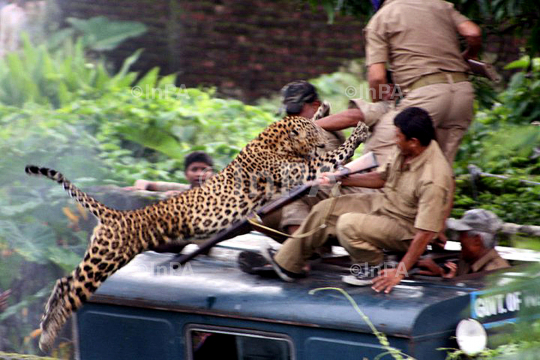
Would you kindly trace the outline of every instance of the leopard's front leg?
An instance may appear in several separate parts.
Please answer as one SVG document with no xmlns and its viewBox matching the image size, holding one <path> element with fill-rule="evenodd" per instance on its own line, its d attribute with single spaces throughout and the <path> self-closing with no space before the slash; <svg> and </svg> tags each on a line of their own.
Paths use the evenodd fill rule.
<svg viewBox="0 0 540 360">
<path fill-rule="evenodd" d="M 342 164 L 352 157 L 357 147 L 368 138 L 369 130 L 368 126 L 364 122 L 359 122 L 350 137 L 340 146 L 336 149 L 328 152 L 313 159 L 310 163 L 309 169 L 310 169 L 308 180 L 312 180 L 319 176 L 321 173 L 330 172 L 337 170 L 338 166 Z"/>
</svg>

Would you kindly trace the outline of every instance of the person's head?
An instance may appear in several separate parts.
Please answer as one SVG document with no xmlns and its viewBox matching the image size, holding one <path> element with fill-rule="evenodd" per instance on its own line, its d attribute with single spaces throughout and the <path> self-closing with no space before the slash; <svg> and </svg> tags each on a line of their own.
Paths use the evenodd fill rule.
<svg viewBox="0 0 540 360">
<path fill-rule="evenodd" d="M 430 115 L 423 109 L 416 107 L 410 107 L 400 112 L 394 119 L 394 124 L 396 127 L 396 143 L 403 154 L 408 155 L 414 154 L 421 151 L 430 144 L 431 141 L 435 139 L 435 132 Z"/>
<path fill-rule="evenodd" d="M 210 177 L 213 175 L 213 160 L 209 155 L 202 151 L 196 151 L 189 154 L 185 157 L 184 164 L 184 169 L 185 175 L 192 187 L 197 187 L 199 186 Z"/>
<path fill-rule="evenodd" d="M 466 212 L 461 219 L 457 220 L 453 219 L 448 219 L 447 224 L 448 228 L 459 232 L 461 246 L 462 248 L 462 255 L 465 260 L 469 262 L 473 262 L 478 259 L 488 251 L 496 246 L 496 233 L 501 228 L 502 224 L 501 220 L 492 212 L 482 209 L 474 209 Z"/>
<path fill-rule="evenodd" d="M 321 104 L 321 102 L 314 86 L 308 82 L 303 80 L 297 80 L 299 81 L 294 81 L 284 86 L 281 91 L 282 97 L 282 103 L 287 115 L 295 115 L 310 118 L 315 114 Z"/>
</svg>

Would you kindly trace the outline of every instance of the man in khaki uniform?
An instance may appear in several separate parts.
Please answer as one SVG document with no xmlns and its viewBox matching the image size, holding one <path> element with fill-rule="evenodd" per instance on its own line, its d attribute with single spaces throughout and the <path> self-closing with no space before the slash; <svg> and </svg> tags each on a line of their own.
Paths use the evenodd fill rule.
<svg viewBox="0 0 540 360">
<path fill-rule="evenodd" d="M 321 102 L 314 86 L 307 81 L 299 80 L 285 85 L 281 91 L 283 98 L 282 103 L 287 115 L 296 115 L 311 119 L 321 104 Z M 306 196 L 284 207 L 281 212 L 277 212 L 263 219 L 265 225 L 275 228 L 279 227 L 291 234 L 296 230 L 309 213 L 310 209 L 319 201 L 329 197 L 329 189 L 321 188 L 315 196 Z M 324 134 L 326 141 L 326 147 L 321 150 L 325 152 L 331 151 L 337 148 L 345 141 L 345 137 L 341 131 L 326 131 L 325 129 Z M 342 194 L 348 194 L 360 191 L 360 189 L 350 187 L 342 189 Z"/>
<path fill-rule="evenodd" d="M 374 102 L 382 100 L 387 89 L 386 64 L 390 65 L 395 83 L 404 91 L 405 97 L 398 105 L 397 112 L 409 107 L 420 107 L 426 110 L 433 119 L 437 140 L 448 161 L 452 164 L 462 138 L 472 120 L 474 92 L 466 74 L 469 69 L 465 59 L 476 58 L 481 42 L 481 32 L 479 27 L 454 9 L 453 4 L 440 0 L 385 0 L 381 8 L 372 18 L 365 29 L 366 43 L 366 61 L 368 68 L 368 79 L 372 98 Z M 388 112 L 377 124 L 377 134 L 368 145 L 377 148 L 391 146 L 393 136 L 392 120 L 396 113 Z M 464 36 L 468 44 L 468 48 L 464 53 L 460 53 L 458 34 Z"/>
<path fill-rule="evenodd" d="M 356 122 L 361 121 L 368 125 L 373 134 L 375 126 L 380 118 L 391 109 L 394 109 L 390 95 L 386 101 L 372 103 L 359 99 L 351 100 L 348 110 L 333 115 L 329 115 L 317 121 L 317 124 L 324 129 L 327 138 L 336 132 L 338 128 L 343 128 L 342 124 L 352 121 Z M 308 215 L 312 207 L 321 201 L 331 197 L 331 190 L 333 186 L 320 186 L 314 196 L 308 195 L 284 207 L 282 213 L 281 221 L 279 227 L 288 233 L 293 234 Z M 379 164 L 385 164 L 394 147 L 385 147 L 380 151 L 374 153 Z M 344 186 L 339 189 L 339 195 L 373 192 L 364 188 Z M 324 151 L 329 151 L 335 149 L 344 141 L 337 143 L 329 141 Z M 287 106 L 291 98 L 284 95 L 284 105 Z M 317 110 L 310 109 L 313 113 Z M 365 149 L 364 153 L 370 152 Z M 395 145 L 394 140 L 391 145 Z M 304 104 L 305 107 L 310 104 Z M 319 106 L 320 102 L 315 105 Z"/>
<path fill-rule="evenodd" d="M 396 101 L 402 98 L 402 93 L 399 87 L 394 86 L 392 79 L 391 74 L 387 74 L 387 80 L 389 83 L 385 89 L 383 96 L 383 101 L 375 102 L 369 102 L 359 98 L 350 100 L 348 109 L 344 111 L 331 115 L 317 121 L 317 124 L 326 130 L 331 131 L 340 130 L 351 127 L 355 127 L 359 121 L 363 122 L 369 127 L 370 135 L 364 146 L 364 153 L 373 152 L 379 164 L 385 164 L 388 158 L 393 152 L 395 148 L 393 119 L 398 112 L 396 112 Z M 386 121 L 379 125 L 380 121 L 384 116 Z M 393 135 L 388 138 L 387 134 Z M 389 118 L 390 124 L 387 124 Z"/>
<path fill-rule="evenodd" d="M 271 249 L 263 249 L 263 255 L 271 262 L 274 269 L 283 280 L 290 281 L 301 275 L 306 260 L 312 255 L 313 251 L 323 245 L 329 237 L 337 237 L 340 243 L 358 264 L 367 263 L 372 266 L 382 265 L 383 257 L 383 249 L 406 252 L 398 267 L 394 269 L 384 270 L 381 275 L 373 280 L 375 290 L 389 292 L 406 274 L 442 227 L 444 219 L 443 211 L 449 200 L 452 172 L 436 141 L 432 121 L 427 112 L 419 108 L 410 108 L 403 111 L 395 117 L 397 150 L 385 167 L 375 172 L 352 175 L 344 180 L 344 185 L 374 188 L 382 188 L 382 193 L 344 195 L 338 198 L 325 200 L 315 206 L 298 231 L 302 233 L 313 232 L 310 236 L 303 238 L 289 238 L 274 256 Z"/>
<path fill-rule="evenodd" d="M 508 262 L 499 255 L 495 248 L 497 243 L 495 235 L 502 225 L 501 220 L 492 212 L 482 209 L 474 209 L 466 212 L 460 220 L 450 219 L 447 220 L 447 228 L 454 230 L 459 232 L 459 238 L 461 245 L 461 256 L 457 265 L 451 262 L 447 262 L 444 266 L 450 270 L 446 272 L 431 259 L 424 259 L 418 262 L 418 266 L 428 268 L 420 273 L 428 275 L 438 275 L 448 278 L 484 271 L 491 271 L 510 267 Z"/>
</svg>

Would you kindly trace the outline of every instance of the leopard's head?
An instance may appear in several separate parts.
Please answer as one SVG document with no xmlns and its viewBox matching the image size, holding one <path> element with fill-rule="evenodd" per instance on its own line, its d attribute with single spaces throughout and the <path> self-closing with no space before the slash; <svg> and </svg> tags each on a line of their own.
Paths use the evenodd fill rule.
<svg viewBox="0 0 540 360">
<path fill-rule="evenodd" d="M 317 149 L 326 147 L 326 141 L 322 129 L 311 120 L 303 117 L 295 116 L 288 116 L 283 119 L 287 126 L 286 126 L 289 143 L 293 153 L 298 156 L 305 157 L 314 156 Z"/>
</svg>

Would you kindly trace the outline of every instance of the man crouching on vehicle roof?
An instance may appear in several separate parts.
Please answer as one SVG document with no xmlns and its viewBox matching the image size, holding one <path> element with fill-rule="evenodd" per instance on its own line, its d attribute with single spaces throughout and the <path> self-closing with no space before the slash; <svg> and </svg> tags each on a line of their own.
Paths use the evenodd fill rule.
<svg viewBox="0 0 540 360">
<path fill-rule="evenodd" d="M 383 249 L 405 253 L 397 267 L 380 271 L 378 276 L 368 281 L 375 291 L 388 293 L 404 278 L 443 226 L 445 209 L 451 195 L 452 170 L 436 141 L 434 128 L 429 114 L 423 109 L 413 107 L 404 110 L 395 117 L 397 148 L 386 164 L 374 172 L 352 175 L 343 180 L 343 185 L 373 188 L 382 188 L 382 193 L 352 194 L 322 201 L 313 208 L 298 230 L 298 234 L 313 233 L 302 238 L 294 237 L 288 238 L 276 254 L 271 248 L 263 249 L 263 254 L 283 280 L 291 281 L 304 275 L 302 269 L 314 251 L 325 243 L 329 237 L 337 237 L 338 241 L 348 252 L 356 264 L 380 267 L 383 261 Z M 366 281 L 364 274 L 343 277 L 345 282 L 357 285 L 365 285 Z M 321 180 L 326 183 L 330 182 L 333 174 L 325 174 Z"/>
<path fill-rule="evenodd" d="M 350 104 L 350 109 L 333 115 L 328 115 L 315 122 L 323 128 L 327 143 L 323 151 L 331 151 L 339 147 L 346 139 L 340 130 L 356 126 L 360 120 L 370 127 L 370 141 L 376 133 L 375 126 L 379 118 L 391 108 L 390 102 L 369 103 L 361 99 L 353 99 Z M 289 234 L 293 234 L 307 216 L 311 208 L 320 201 L 330 197 L 332 186 L 318 188 L 315 196 L 306 196 L 283 207 L 282 212 L 275 212 L 263 219 L 264 223 L 269 226 L 275 228 L 279 227 Z M 296 115 L 311 118 L 319 108 L 321 102 L 314 86 L 306 81 L 300 80 L 289 83 L 282 89 L 283 105 L 287 115 Z M 373 191 L 355 187 L 340 187 L 340 194 L 347 194 Z M 392 150 L 385 149 L 378 152 L 373 149 L 378 160 L 383 160 L 383 151 L 386 159 Z"/>
</svg>

